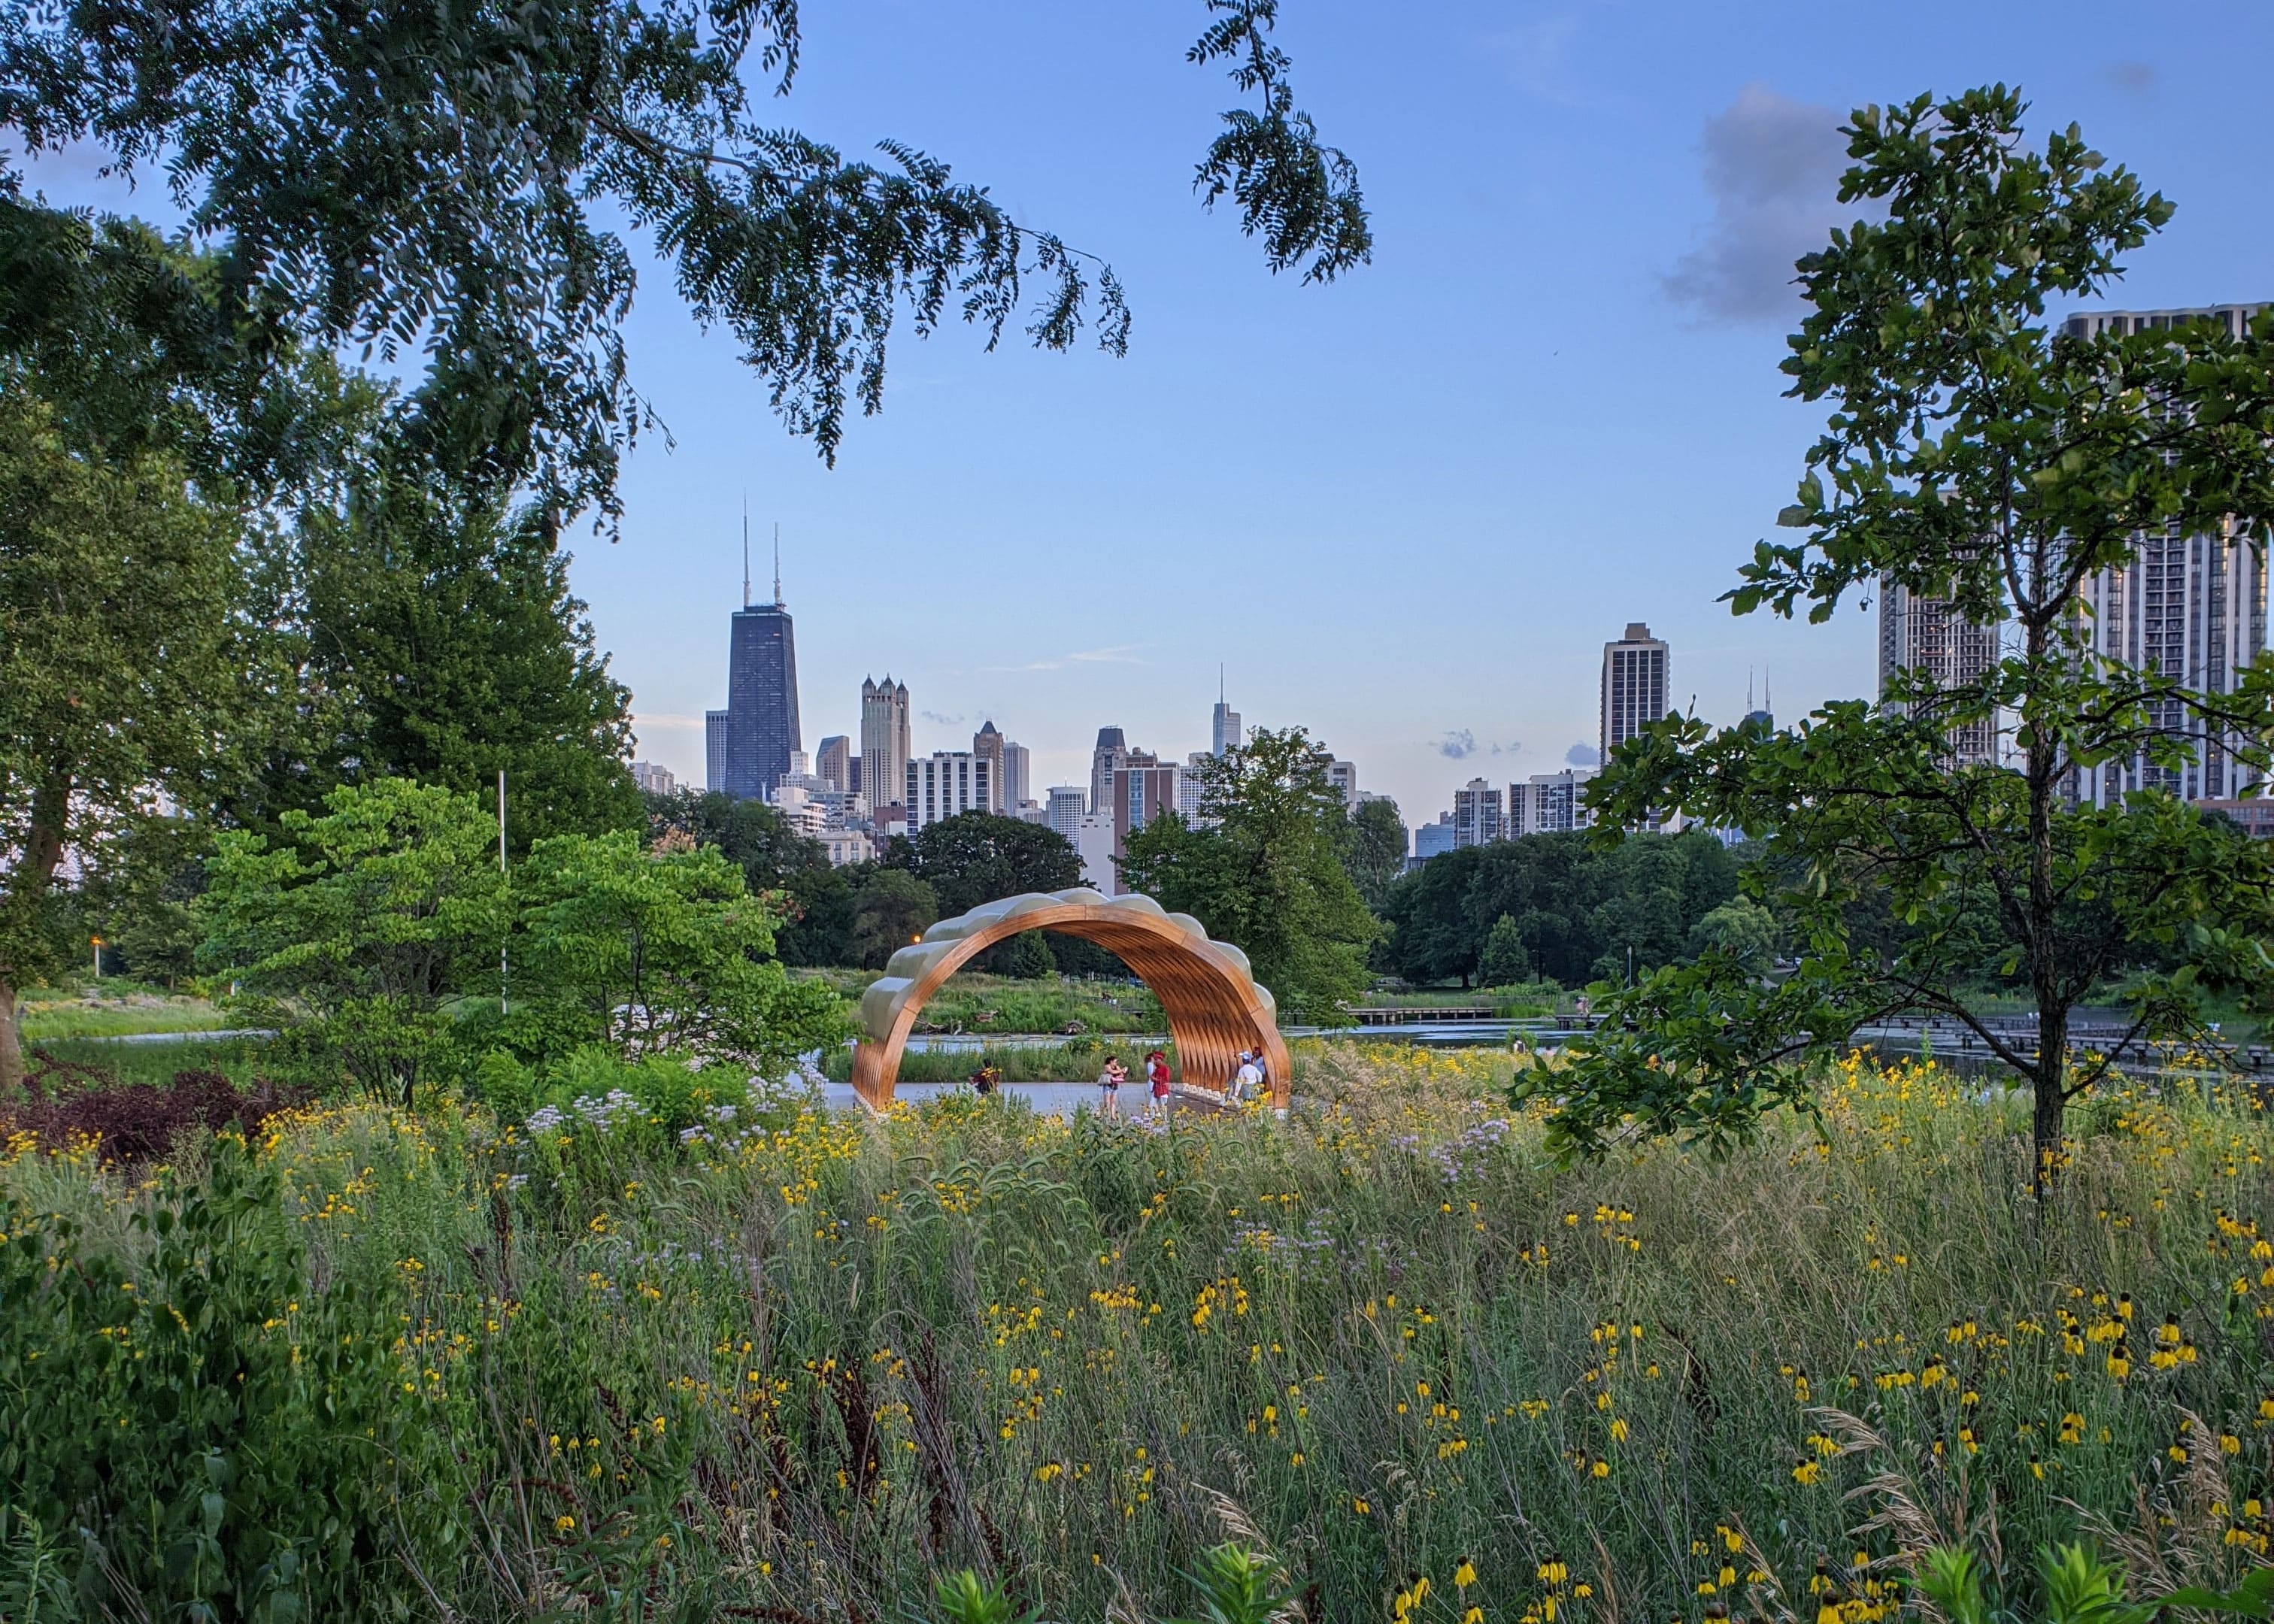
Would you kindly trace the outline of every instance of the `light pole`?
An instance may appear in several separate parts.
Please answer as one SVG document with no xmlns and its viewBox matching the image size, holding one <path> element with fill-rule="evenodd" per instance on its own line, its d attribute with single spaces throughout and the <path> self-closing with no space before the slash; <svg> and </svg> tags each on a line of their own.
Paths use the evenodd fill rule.
<svg viewBox="0 0 2274 1624">
<path fill-rule="evenodd" d="M 498 772 L 497 793 L 500 862 L 501 880 L 508 876 L 506 830 L 505 771 L 501 766 Z M 501 1017 L 505 1017 L 508 1013 L 508 942 L 509 929 L 501 936 Z"/>
</svg>

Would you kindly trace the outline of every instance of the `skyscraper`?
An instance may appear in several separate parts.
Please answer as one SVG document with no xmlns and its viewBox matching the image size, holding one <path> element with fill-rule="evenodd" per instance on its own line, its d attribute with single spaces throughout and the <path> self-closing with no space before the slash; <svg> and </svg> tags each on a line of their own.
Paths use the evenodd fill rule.
<svg viewBox="0 0 2274 1624">
<path fill-rule="evenodd" d="M 769 605 L 750 604 L 746 527 L 744 605 L 732 618 L 725 732 L 723 791 L 734 799 L 764 799 L 790 766 L 791 755 L 802 748 L 793 622 L 781 597 L 777 539 L 774 600 Z"/>
<path fill-rule="evenodd" d="M 1328 763 L 1327 773 L 1329 785 L 1343 797 L 1347 813 L 1354 816 L 1360 801 L 1357 768 L 1354 763 L 1335 758 Z"/>
<path fill-rule="evenodd" d="M 706 791 L 726 793 L 727 786 L 727 733 L 728 713 L 721 709 L 705 711 Z"/>
<path fill-rule="evenodd" d="M 2184 535 L 2172 529 L 2133 536 L 2135 557 L 2123 569 L 2099 571 L 2084 583 L 2086 637 L 2095 651 L 2141 670 L 2150 669 L 2189 688 L 2217 695 L 2233 692 L 2241 671 L 2268 647 L 2269 571 L 2266 555 L 2248 543 L 2228 520 L 2212 530 Z M 2190 759 L 2177 768 L 2156 766 L 2138 753 L 2079 773 L 2073 792 L 2096 806 L 2117 805 L 2127 792 L 2159 788 L 2185 801 L 2232 800 L 2260 777 L 2233 756 L 2237 738 L 2205 728 L 2176 703 L 2156 706 L 2152 721 L 2166 735 L 2187 741 Z M 2135 335 L 2204 324 L 2240 336 L 2264 304 L 2228 305 L 2144 312 L 2097 312 L 2072 316 L 2063 326 L 2069 335 Z"/>
<path fill-rule="evenodd" d="M 1897 583 L 1883 577 L 1879 589 L 1879 683 L 1884 695 L 1900 669 L 1923 672 L 1938 689 L 1978 681 L 1999 658 L 1999 628 L 1970 621 L 1945 599 L 1913 593 Z M 1993 718 L 1984 718 L 1946 729 L 1949 761 L 1954 764 L 1987 763 L 1996 760 L 1996 726 Z"/>
<path fill-rule="evenodd" d="M 1001 789 L 1003 808 L 1005 812 L 1015 815 L 1029 801 L 1030 781 L 1030 754 L 1027 747 L 1006 740 L 1003 745 Z"/>
<path fill-rule="evenodd" d="M 1090 791 L 1090 809 L 1094 812 L 1110 812 L 1111 808 L 1111 775 L 1117 768 L 1126 763 L 1130 753 L 1123 729 L 1117 726 L 1099 728 L 1094 752 Z"/>
<path fill-rule="evenodd" d="M 910 757 L 909 695 L 905 684 L 896 684 L 889 673 L 881 684 L 865 678 L 862 688 L 861 721 L 862 795 L 872 815 L 892 802 L 903 793 L 906 771 Z"/>
<path fill-rule="evenodd" d="M 1005 738 L 989 718 L 973 737 L 972 754 L 990 763 L 990 780 L 998 801 L 995 810 L 1008 812 L 1014 804 L 1003 798 Z"/>
<path fill-rule="evenodd" d="M 821 740 L 817 754 L 816 772 L 825 788 L 841 793 L 850 793 L 854 787 L 851 782 L 850 740 L 845 735 L 832 735 Z"/>
<path fill-rule="evenodd" d="M 1231 709 L 1225 702 L 1222 689 L 1220 667 L 1220 696 L 1213 710 L 1211 754 L 1223 756 L 1227 749 L 1241 745 L 1244 741 L 1239 714 Z"/>
<path fill-rule="evenodd" d="M 1608 762 L 1615 746 L 1639 731 L 1645 724 L 1662 719 L 1670 708 L 1670 652 L 1667 643 L 1653 638 L 1646 623 L 1628 623 L 1621 639 L 1605 643 L 1600 685 L 1599 746 L 1600 761 Z"/>
</svg>

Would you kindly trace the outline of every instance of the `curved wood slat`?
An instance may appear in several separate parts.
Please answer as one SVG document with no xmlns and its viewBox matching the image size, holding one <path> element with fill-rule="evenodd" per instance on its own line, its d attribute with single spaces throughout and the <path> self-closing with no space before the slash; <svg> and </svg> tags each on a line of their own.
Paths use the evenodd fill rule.
<svg viewBox="0 0 2274 1624">
<path fill-rule="evenodd" d="M 921 941 L 895 953 L 885 976 L 863 996 L 862 1009 L 867 1035 L 856 1045 L 852 1080 L 858 1097 L 872 1110 L 885 1110 L 893 1098 L 900 1057 L 922 1006 L 963 963 L 1005 939 L 1029 929 L 1053 930 L 1096 943 L 1114 953 L 1156 995 L 1166 1015 L 1179 1073 L 1202 1086 L 1220 1089 L 1230 1079 L 1239 1051 L 1256 1050 L 1265 1057 L 1273 1108 L 1287 1105 L 1291 1069 L 1269 992 L 1254 982 L 1242 953 L 1209 939 L 1194 921 L 1165 914 L 1150 898 L 1132 895 L 1110 899 L 1092 890 L 1003 898 L 933 926 Z M 1141 1071 L 1132 1077 L 1142 1087 Z"/>
</svg>

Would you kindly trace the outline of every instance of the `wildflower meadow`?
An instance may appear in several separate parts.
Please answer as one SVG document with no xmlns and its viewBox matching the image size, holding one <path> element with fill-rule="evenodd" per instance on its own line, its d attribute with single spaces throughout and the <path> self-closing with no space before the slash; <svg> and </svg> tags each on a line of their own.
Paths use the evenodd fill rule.
<svg viewBox="0 0 2274 1624">
<path fill-rule="evenodd" d="M 2010 1600 L 2033 1597 L 2040 1547 L 2088 1540 L 2143 1584 L 2233 1584 L 2266 1560 L 2274 1476 L 2274 1139 L 2258 1100 L 2225 1086 L 2097 1092 L 2080 1110 L 2052 1199 L 2030 1202 L 2027 1103 L 1928 1063 L 1884 1068 L 1856 1056 L 1823 1079 L 1821 1124 L 1787 1120 L 1723 1161 L 1660 1146 L 1570 1169 L 1546 1155 L 1538 1119 L 1505 1104 L 1506 1056 L 1314 1043 L 1300 1049 L 1295 1109 L 1114 1124 L 955 1094 L 877 1119 L 822 1107 L 817 1079 L 725 1077 L 662 1097 L 641 1071 L 513 1122 L 470 1107 L 295 1106 L 138 1165 L 19 1134 L 0 1172 L 0 1397 L 8 1415 L 0 1614 L 51 1619 L 145 1616 L 890 1620 L 924 1615 L 944 1575 L 963 1575 L 1050 1620 L 1163 1620 L 1194 1611 L 1194 1572 L 1226 1543 L 1269 1555 L 1306 1619 L 1578 1624 L 1738 1617 L 1858 1624 L 1905 1615 L 1908 1577 L 1930 1546 L 1966 1548 Z"/>
</svg>

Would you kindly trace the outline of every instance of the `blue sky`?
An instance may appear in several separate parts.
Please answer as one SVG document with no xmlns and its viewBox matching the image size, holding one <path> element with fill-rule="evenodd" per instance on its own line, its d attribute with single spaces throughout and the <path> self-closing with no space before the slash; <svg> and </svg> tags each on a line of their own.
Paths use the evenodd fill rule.
<svg viewBox="0 0 2274 1624">
<path fill-rule="evenodd" d="M 745 492 L 761 556 L 776 522 L 799 639 L 805 740 L 856 733 L 860 680 L 890 671 L 911 688 L 916 748 L 961 748 L 986 717 L 1033 750 L 1035 785 L 1082 780 L 1095 729 L 1110 723 L 1167 756 L 1205 747 L 1218 672 L 1250 725 L 1304 724 L 1422 822 L 1473 773 L 1500 781 L 1555 768 L 1593 738 L 1600 644 L 1638 619 L 1673 643 L 1676 700 L 1720 722 L 1742 711 L 1749 668 L 1771 673 L 1781 717 L 1871 686 L 1874 621 L 1854 607 L 1827 628 L 1732 617 L 1716 599 L 1791 492 L 1815 419 L 1779 394 L 1789 260 L 1835 221 L 1836 122 L 1851 105 L 2001 79 L 2024 87 L 2040 128 L 2071 121 L 2180 206 L 2116 297 L 2135 307 L 2274 297 L 2263 92 L 2274 11 L 2263 4 L 1679 4 L 1663 0 L 1385 7 L 1347 0 L 1286 0 L 1279 41 L 1295 58 L 1299 99 L 1359 164 L 1377 235 L 1374 264 L 1326 289 L 1270 275 L 1230 214 L 1203 214 L 1189 180 L 1232 87 L 1181 56 L 1204 18 L 1198 0 L 1122 4 L 809 0 L 803 69 L 779 120 L 854 150 L 890 135 L 942 156 L 1020 215 L 1113 261 L 1136 313 L 1128 357 L 983 349 L 968 329 L 897 340 L 883 416 L 853 425 L 834 470 L 780 427 L 727 335 L 698 330 L 651 263 L 629 331 L 636 381 L 670 427 L 629 463 L 621 540 L 581 539 L 573 577 L 639 713 L 641 754 L 700 779 L 702 710 L 721 703 Z"/>
</svg>

